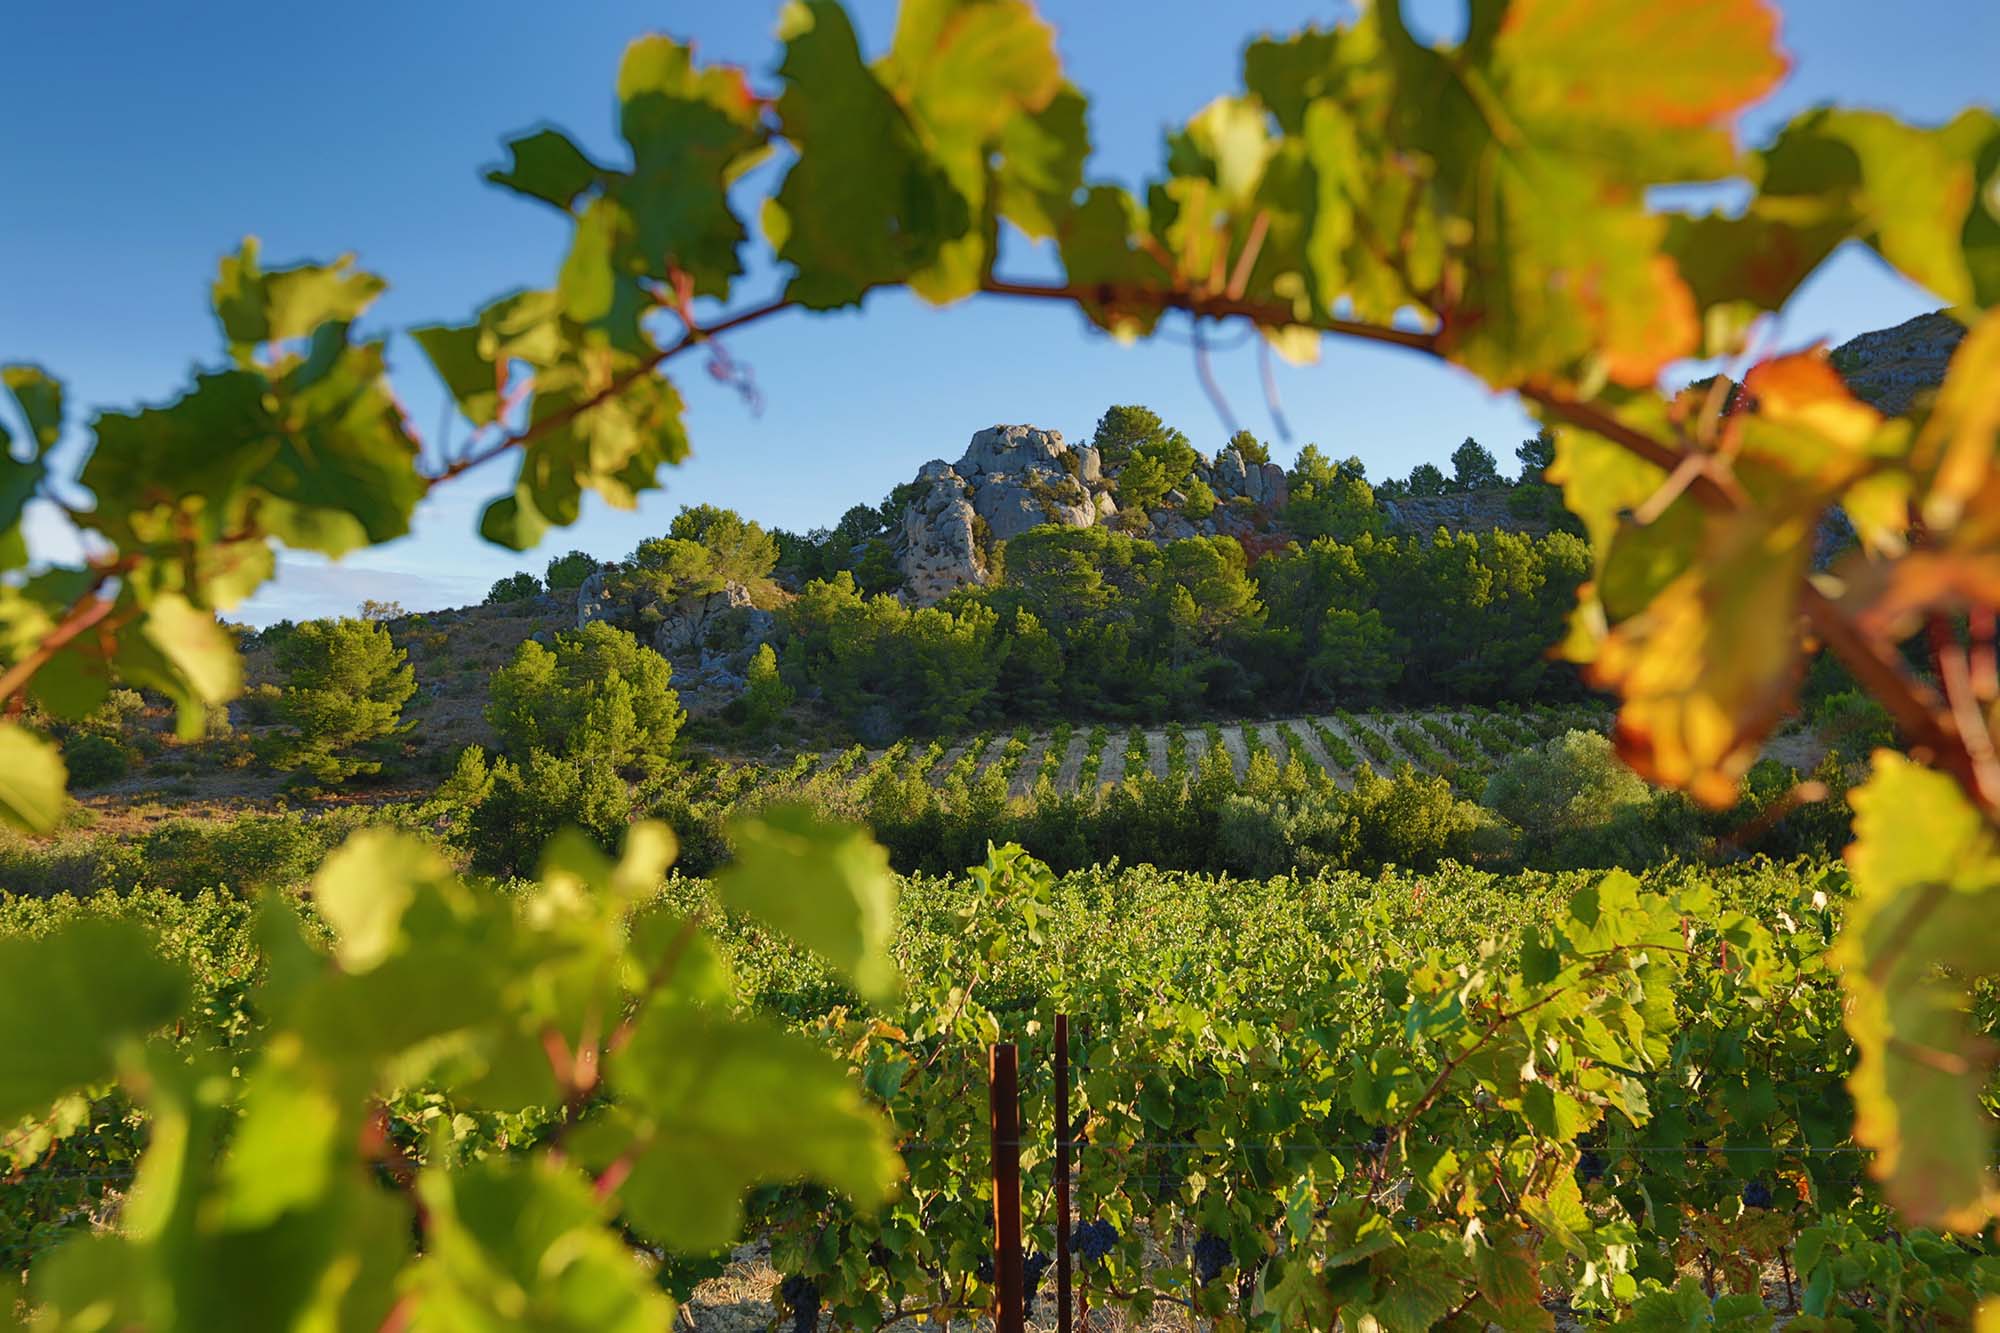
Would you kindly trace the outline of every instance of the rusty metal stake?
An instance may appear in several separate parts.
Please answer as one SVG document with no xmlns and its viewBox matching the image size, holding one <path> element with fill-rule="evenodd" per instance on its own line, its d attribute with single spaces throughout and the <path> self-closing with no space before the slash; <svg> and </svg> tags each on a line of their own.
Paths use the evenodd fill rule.
<svg viewBox="0 0 2000 1333">
<path fill-rule="evenodd" d="M 1023 1333 L 1024 1320 L 1018 1071 L 1018 1051 L 1013 1043 L 997 1043 L 991 1048 L 989 1059 L 989 1118 L 994 1221 L 995 1333 Z"/>
<path fill-rule="evenodd" d="M 1072 1333 L 1072 1261 L 1069 1242 L 1071 1227 L 1071 1172 L 1072 1168 L 1068 1015 L 1059 1012 L 1054 1018 L 1054 1059 L 1056 1158 L 1056 1278 L 1059 1333 Z"/>
</svg>

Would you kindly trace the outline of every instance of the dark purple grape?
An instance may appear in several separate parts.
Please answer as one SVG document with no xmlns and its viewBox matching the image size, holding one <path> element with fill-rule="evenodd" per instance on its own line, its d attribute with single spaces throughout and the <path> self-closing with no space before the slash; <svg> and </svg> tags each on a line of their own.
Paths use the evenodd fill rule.
<svg viewBox="0 0 2000 1333">
<path fill-rule="evenodd" d="M 1215 1281 L 1230 1262 L 1232 1255 L 1228 1242 L 1210 1233 L 1202 1232 L 1191 1249 L 1198 1279 L 1203 1285 Z"/>
<path fill-rule="evenodd" d="M 793 1313 L 793 1333 L 814 1333 L 818 1326 L 820 1310 L 820 1293 L 816 1282 L 801 1275 L 793 1275 L 784 1279 L 779 1291 L 782 1304 Z"/>
<path fill-rule="evenodd" d="M 1032 1313 L 1036 1302 L 1039 1286 L 1052 1261 L 1051 1256 L 1037 1252 L 1029 1252 L 1023 1261 L 1024 1313 Z"/>
<path fill-rule="evenodd" d="M 980 1282 L 990 1284 L 995 1280 L 995 1264 L 993 1255 L 989 1252 L 982 1255 L 975 1265 L 975 1276 Z"/>
<path fill-rule="evenodd" d="M 1107 1221 L 1095 1220 L 1082 1223 L 1074 1228 L 1071 1238 L 1071 1250 L 1087 1260 L 1101 1260 L 1114 1248 L 1119 1238 L 1116 1229 Z"/>
<path fill-rule="evenodd" d="M 1586 1182 L 1600 1179 L 1605 1173 L 1605 1162 L 1596 1152 L 1586 1151 L 1581 1154 L 1576 1168 L 1578 1176 Z"/>
<path fill-rule="evenodd" d="M 1773 1204 L 1773 1194 L 1769 1185 L 1761 1179 L 1750 1181 L 1742 1191 L 1742 1201 L 1746 1208 L 1757 1209 L 1769 1209 Z"/>
</svg>

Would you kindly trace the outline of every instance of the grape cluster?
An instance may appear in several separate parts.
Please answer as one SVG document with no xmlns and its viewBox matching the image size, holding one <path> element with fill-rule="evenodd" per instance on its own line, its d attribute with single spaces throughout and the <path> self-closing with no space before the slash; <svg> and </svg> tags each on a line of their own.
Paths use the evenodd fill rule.
<svg viewBox="0 0 2000 1333">
<path fill-rule="evenodd" d="M 1769 1209 L 1773 1204 L 1773 1194 L 1769 1184 L 1760 1179 L 1750 1181 L 1742 1191 L 1742 1202 L 1748 1209 Z"/>
<path fill-rule="evenodd" d="M 793 1275 L 784 1279 L 779 1290 L 781 1302 L 792 1312 L 794 1333 L 813 1333 L 818 1328 L 820 1309 L 820 1294 L 817 1282 L 801 1275 Z"/>
<path fill-rule="evenodd" d="M 1576 1168 L 1578 1176 L 1585 1182 L 1594 1181 L 1601 1178 L 1605 1171 L 1605 1162 L 1596 1152 L 1586 1151 L 1581 1154 Z"/>
<path fill-rule="evenodd" d="M 991 1285 L 995 1280 L 995 1259 L 989 1250 L 979 1258 L 975 1265 L 974 1273 L 978 1281 Z"/>
<path fill-rule="evenodd" d="M 1031 1313 L 1034 1309 L 1040 1282 L 1053 1261 L 1051 1256 L 1038 1252 L 1029 1252 L 1023 1260 L 1024 1313 Z"/>
<path fill-rule="evenodd" d="M 1230 1262 L 1232 1255 L 1229 1245 L 1224 1239 L 1204 1231 L 1192 1246 L 1192 1255 L 1198 1279 L 1202 1284 L 1213 1282 Z"/>
<path fill-rule="evenodd" d="M 1070 1243 L 1073 1252 L 1088 1260 L 1100 1260 L 1110 1253 L 1119 1239 L 1118 1233 L 1114 1226 L 1107 1221 L 1095 1220 L 1078 1224 L 1073 1230 Z"/>
</svg>

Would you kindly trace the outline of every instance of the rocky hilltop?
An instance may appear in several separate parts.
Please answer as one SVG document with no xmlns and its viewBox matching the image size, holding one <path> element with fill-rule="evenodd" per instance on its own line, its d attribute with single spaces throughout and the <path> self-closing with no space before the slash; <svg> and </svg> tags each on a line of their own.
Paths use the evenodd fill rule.
<svg viewBox="0 0 2000 1333">
<path fill-rule="evenodd" d="M 991 576 L 993 546 L 1046 523 L 1081 528 L 1108 522 L 1165 541 L 1200 535 L 1248 536 L 1269 529 L 1286 499 L 1286 475 L 1276 464 L 1249 464 L 1231 447 L 1213 457 L 1197 452 L 1194 473 L 1217 500 L 1213 512 L 1195 520 L 1182 511 L 1187 497 L 1179 490 L 1168 491 L 1160 506 L 1142 514 L 1122 514 L 1117 499 L 1117 479 L 1093 446 L 1068 444 L 1060 432 L 1024 425 L 998 425 L 976 432 L 958 461 L 933 460 L 920 467 L 896 543 L 907 598 L 917 605 L 932 605 L 959 587 L 985 584 Z"/>
<path fill-rule="evenodd" d="M 1889 415 L 1906 413 L 1918 393 L 1941 385 L 1951 356 L 1965 335 L 1967 327 L 1946 311 L 1937 311 L 1914 318 L 1892 328 L 1865 333 L 1835 348 L 1829 358 L 1854 394 Z"/>
</svg>

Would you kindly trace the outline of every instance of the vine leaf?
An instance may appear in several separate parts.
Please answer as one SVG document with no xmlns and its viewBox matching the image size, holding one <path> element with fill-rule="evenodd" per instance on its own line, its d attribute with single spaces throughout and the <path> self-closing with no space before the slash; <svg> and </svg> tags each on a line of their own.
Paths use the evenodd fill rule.
<svg viewBox="0 0 2000 1333">
<path fill-rule="evenodd" d="M 411 1325 L 420 1328 L 533 1328 L 556 1333 L 628 1333 L 667 1328 L 673 1323 L 674 1306 L 608 1223 L 605 1207 L 595 1197 L 589 1181 L 570 1168 L 545 1157 L 523 1162 L 496 1157 L 458 1170 L 428 1169 L 417 1185 L 426 1210 L 427 1253 L 410 1274 Z"/>
<path fill-rule="evenodd" d="M 944 242 L 934 264 L 908 278 L 912 290 L 939 305 L 972 294 L 991 267 L 998 240 L 996 199 L 1009 177 L 1019 186 L 1022 169 L 1042 172 L 1042 183 L 1026 191 L 1032 218 L 1042 222 L 1068 174 L 1072 185 L 1080 175 L 1081 98 L 1072 97 L 1063 110 L 1047 120 L 1029 120 L 1049 108 L 1063 86 L 1052 30 L 1023 0 L 904 0 L 890 51 L 876 66 L 875 73 L 903 107 L 970 212 L 972 224 L 962 236 Z M 1028 153 L 1022 164 L 1000 154 L 1013 123 L 1033 127 L 1013 137 Z"/>
<path fill-rule="evenodd" d="M 190 995 L 186 970 L 159 957 L 151 933 L 133 922 L 79 916 L 47 936 L 0 939 L 0 1029 L 10 1033 L 0 1065 L 0 1124 L 11 1124 L 22 1116 L 43 1110 L 63 1093 L 112 1078 L 128 1046 L 181 1014 Z"/>
<path fill-rule="evenodd" d="M 2000 916 L 2000 836 L 1965 799 L 1955 781 L 1889 750 L 1879 750 L 1868 783 L 1852 793 L 1855 840 L 1846 853 L 1857 895 L 1829 961 L 1840 970 L 1850 1001 L 1845 1018 L 1859 1055 L 1848 1085 L 1855 1101 L 1854 1138 L 1877 1153 L 1873 1167 L 1890 1201 L 1917 1223 L 1977 1232 L 2000 1208 L 1990 1169 L 1997 1123 L 1980 1101 L 1994 1051 L 1972 1028 L 1966 1009 L 1965 989 L 1974 979 L 2000 973 L 2000 938 L 1991 927 Z"/>
<path fill-rule="evenodd" d="M 867 1205 L 880 1201 L 901 1170 L 884 1121 L 867 1108 L 846 1070 L 808 1040 L 759 1021 L 742 1020 L 682 1003 L 655 1003 L 642 1013 L 628 1043 L 613 1055 L 607 1073 L 621 1100 L 610 1113 L 581 1128 L 574 1140 L 579 1155 L 601 1169 L 614 1170 L 625 1215 L 640 1230 L 666 1247 L 699 1252 L 730 1242 L 741 1228 L 741 1195 L 752 1185 L 811 1176 Z"/>
<path fill-rule="evenodd" d="M 767 135 L 760 121 L 760 106 L 740 69 L 727 66 L 696 68 L 689 47 L 661 35 L 639 38 L 628 47 L 618 74 L 621 132 L 634 153 L 632 171 L 614 180 L 607 193 L 623 206 L 632 226 L 617 259 L 619 269 L 667 279 L 675 269 L 691 277 L 695 294 L 725 297 L 742 268 L 737 252 L 747 233 L 728 205 L 727 188 L 763 156 Z"/>
<path fill-rule="evenodd" d="M 592 187 L 604 171 L 563 133 L 548 127 L 506 142 L 512 164 L 485 172 L 486 181 L 551 204 L 567 213 L 575 199 Z"/>
<path fill-rule="evenodd" d="M 824 823 L 803 807 L 777 807 L 736 823 L 731 832 L 735 859 L 716 879 L 716 891 L 723 904 L 748 914 L 820 954 L 871 1000 L 892 997 L 898 989 L 898 975 L 888 948 L 895 926 L 895 883 L 886 851 L 862 829 Z"/>
<path fill-rule="evenodd" d="M 856 304 L 871 287 L 905 280 L 935 264 L 946 243 L 964 236 L 973 221 L 966 200 L 921 141 L 903 108 L 862 61 L 855 33 L 845 12 L 830 0 L 794 0 L 784 11 L 779 26 L 786 52 L 780 72 L 787 84 L 776 105 L 780 123 L 798 155 L 775 196 L 764 207 L 763 228 L 778 257 L 796 268 L 785 295 L 812 310 Z"/>
<path fill-rule="evenodd" d="M 387 287 L 377 275 L 354 269 L 354 256 L 344 255 L 327 265 L 306 264 L 266 273 L 261 267 L 259 241 L 246 236 L 237 255 L 224 257 L 212 294 L 215 312 L 226 338 L 241 359 L 258 344 L 304 338 L 326 323 L 348 324 L 360 316 Z"/>
<path fill-rule="evenodd" d="M 0 814 L 12 826 L 34 833 L 47 833 L 57 825 L 66 807 L 67 771 L 57 745 L 14 722 L 0 722 Z"/>
</svg>

